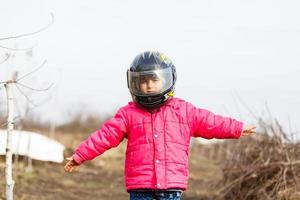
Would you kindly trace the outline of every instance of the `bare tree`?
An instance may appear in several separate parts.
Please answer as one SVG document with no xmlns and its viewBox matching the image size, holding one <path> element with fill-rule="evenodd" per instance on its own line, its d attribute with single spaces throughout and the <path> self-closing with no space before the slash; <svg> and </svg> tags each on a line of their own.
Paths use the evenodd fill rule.
<svg viewBox="0 0 300 200">
<path fill-rule="evenodd" d="M 0 125 L 0 127 L 7 125 L 7 133 L 6 156 L 5 174 L 6 180 L 6 200 L 13 200 L 13 194 L 14 182 L 12 174 L 12 133 L 14 126 L 14 100 L 12 90 L 12 86 L 15 85 L 18 91 L 30 102 L 32 102 L 28 97 L 23 91 L 22 88 L 26 88 L 35 91 L 48 91 L 53 84 L 51 84 L 46 88 L 41 89 L 37 88 L 32 88 L 32 87 L 22 83 L 20 81 L 34 73 L 44 66 L 46 62 L 45 60 L 40 67 L 18 78 L 18 72 L 13 73 L 11 80 L 1 81 L 0 80 L 0 84 L 4 84 L 6 90 L 7 96 L 7 112 L 8 110 L 7 119 L 7 123 Z M 34 35 L 45 30 L 54 23 L 54 17 L 51 12 L 51 22 L 45 26 L 33 32 L 16 35 L 2 38 L 0 38 L 0 41 L 15 39 L 24 37 Z M 17 51 L 32 50 L 33 47 L 29 48 L 18 49 L 16 48 L 12 48 L 0 45 L 0 49 L 3 49 L 13 51 Z M 4 63 L 10 58 L 11 54 L 5 52 L 5 56 L 3 60 L 0 59 L 0 64 Z M 37 106 L 39 105 L 34 105 Z"/>
<path fill-rule="evenodd" d="M 7 116 L 7 120 L 8 124 L 7 132 L 7 136 L 6 155 L 6 167 L 5 171 L 6 179 L 6 199 L 8 200 L 12 200 L 13 198 L 13 192 L 14 182 L 12 178 L 12 152 L 11 148 L 12 146 L 11 141 L 12 143 L 12 137 L 11 133 L 13 130 L 13 123 L 14 125 L 13 118 L 13 98 L 11 88 L 11 84 L 12 84 L 14 80 L 10 81 L 8 81 L 5 85 L 7 96 L 8 118 Z"/>
</svg>

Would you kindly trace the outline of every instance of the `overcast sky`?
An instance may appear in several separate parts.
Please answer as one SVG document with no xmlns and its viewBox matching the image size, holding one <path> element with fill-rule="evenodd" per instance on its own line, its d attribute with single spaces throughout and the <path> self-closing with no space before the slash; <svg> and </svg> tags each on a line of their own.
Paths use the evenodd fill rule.
<svg viewBox="0 0 300 200">
<path fill-rule="evenodd" d="M 69 118 L 66 112 L 91 111 L 98 113 L 108 113 L 127 103 L 131 99 L 126 84 L 126 70 L 135 56 L 144 50 L 155 50 L 163 52 L 174 62 L 178 72 L 178 81 L 176 87 L 176 95 L 187 100 L 200 107 L 206 108 L 216 113 L 233 116 L 251 123 L 251 115 L 244 105 L 245 103 L 257 116 L 264 115 L 267 104 L 273 116 L 279 118 L 286 128 L 290 117 L 292 129 L 297 130 L 300 117 L 300 47 L 300 1 L 263 0 L 241 1 L 236 0 L 218 1 L 160 1 L 156 0 L 146 1 L 139 0 L 117 1 L 79 1 L 38 0 L 14 1 L 1 1 L 0 12 L 0 38 L 34 31 L 44 26 L 51 21 L 50 13 L 54 14 L 55 22 L 49 29 L 36 35 L 15 40 L 0 41 L 0 45 L 9 47 L 22 48 L 34 46 L 32 57 L 27 56 L 25 51 L 14 52 L 14 57 L 1 65 L 0 81 L 7 80 L 11 71 L 18 70 L 20 76 L 36 68 L 46 58 L 47 62 L 43 68 L 21 82 L 35 88 L 44 88 L 51 83 L 55 84 L 48 92 L 35 92 L 22 88 L 35 103 L 52 98 L 33 112 L 40 113 L 43 119 L 51 119 L 58 122 Z M 16 89 L 19 105 L 26 100 Z M 1 93 L 1 107 L 5 101 L 5 94 L 2 86 Z M 5 56 L 6 49 L 0 49 L 0 62 Z"/>
</svg>

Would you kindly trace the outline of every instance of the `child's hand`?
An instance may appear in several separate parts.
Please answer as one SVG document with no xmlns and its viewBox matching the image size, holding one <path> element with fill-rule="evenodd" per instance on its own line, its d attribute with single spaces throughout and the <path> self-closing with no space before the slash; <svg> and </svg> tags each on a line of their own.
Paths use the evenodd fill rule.
<svg viewBox="0 0 300 200">
<path fill-rule="evenodd" d="M 256 127 L 255 126 L 252 126 L 244 128 L 243 133 L 242 131 L 242 136 L 247 136 L 251 135 L 257 131 L 255 131 Z"/>
<path fill-rule="evenodd" d="M 69 161 L 65 164 L 64 169 L 66 172 L 70 172 L 70 173 L 74 171 L 79 165 L 74 161 L 72 157 L 68 158 L 65 158 Z"/>
</svg>

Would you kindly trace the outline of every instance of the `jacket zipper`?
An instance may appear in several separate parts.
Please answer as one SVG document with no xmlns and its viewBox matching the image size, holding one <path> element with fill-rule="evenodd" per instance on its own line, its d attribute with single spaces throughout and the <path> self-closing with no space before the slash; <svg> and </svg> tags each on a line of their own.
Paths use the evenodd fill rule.
<svg viewBox="0 0 300 200">
<path fill-rule="evenodd" d="M 157 179 L 156 172 L 157 174 L 156 164 L 155 159 L 156 161 L 156 152 L 155 154 L 156 150 L 156 146 L 155 144 L 154 133 L 155 135 L 154 131 L 153 120 L 154 122 L 153 117 L 153 112 L 150 112 L 151 116 L 151 129 L 152 127 L 151 135 L 153 142 L 153 160 L 155 179 L 155 187 L 157 187 Z"/>
</svg>

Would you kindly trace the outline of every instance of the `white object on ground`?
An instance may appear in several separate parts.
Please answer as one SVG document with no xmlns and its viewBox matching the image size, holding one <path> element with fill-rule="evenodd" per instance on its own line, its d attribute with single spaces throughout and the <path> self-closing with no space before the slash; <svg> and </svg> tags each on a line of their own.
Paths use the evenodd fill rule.
<svg viewBox="0 0 300 200">
<path fill-rule="evenodd" d="M 34 132 L 24 131 L 20 131 L 14 130 L 12 133 L 12 153 L 20 155 L 27 156 L 33 159 L 44 161 L 49 161 L 61 163 L 64 159 L 63 152 L 65 148 L 62 144 L 52 139 L 40 134 Z M 7 130 L 0 130 L 0 155 L 5 155 L 6 142 Z"/>
</svg>

